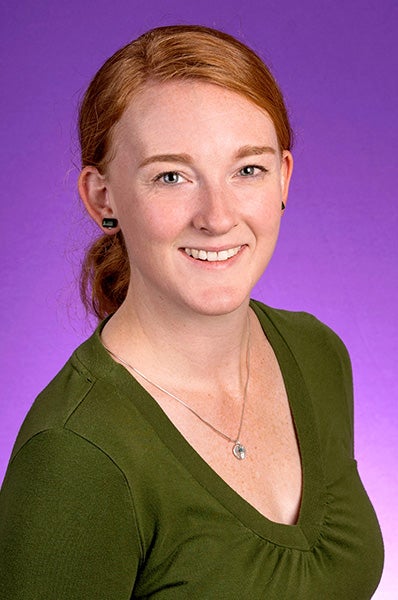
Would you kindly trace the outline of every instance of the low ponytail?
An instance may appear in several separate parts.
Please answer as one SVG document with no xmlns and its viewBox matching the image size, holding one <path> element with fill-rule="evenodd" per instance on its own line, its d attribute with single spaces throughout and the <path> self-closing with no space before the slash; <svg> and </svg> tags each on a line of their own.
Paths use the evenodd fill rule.
<svg viewBox="0 0 398 600">
<path fill-rule="evenodd" d="M 82 301 L 87 311 L 92 312 L 101 320 L 118 309 L 126 297 L 130 276 L 130 270 L 128 256 L 123 236 L 120 231 L 114 235 L 103 235 L 90 246 L 83 261 L 80 282 L 80 293 Z"/>
<path fill-rule="evenodd" d="M 280 151 L 290 150 L 292 142 L 292 132 L 282 94 L 271 72 L 258 56 L 244 44 L 226 33 L 205 27 L 193 25 L 162 26 L 151 30 L 122 48 L 107 60 L 94 77 L 87 90 L 80 108 L 79 126 L 82 166 L 94 166 L 104 175 L 112 156 L 113 130 L 131 101 L 149 82 L 163 82 L 179 80 L 208 82 L 237 93 L 268 113 L 275 127 Z M 101 237 L 91 246 L 84 260 L 81 278 L 81 295 L 86 308 L 102 318 L 118 309 L 126 296 L 129 283 L 130 272 L 127 252 L 123 237 L 120 232 L 115 235 Z"/>
</svg>

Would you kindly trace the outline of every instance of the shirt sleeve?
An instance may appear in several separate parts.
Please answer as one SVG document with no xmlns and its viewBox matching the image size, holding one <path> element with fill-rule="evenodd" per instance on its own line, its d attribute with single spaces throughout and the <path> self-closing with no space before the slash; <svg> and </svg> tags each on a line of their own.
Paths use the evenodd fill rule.
<svg viewBox="0 0 398 600">
<path fill-rule="evenodd" d="M 130 490 L 122 472 L 107 455 L 88 441 L 66 429 L 46 431 L 36 435 L 24 445 L 10 463 L 0 496 L 0 597 L 16 600 L 30 600 L 42 598 L 58 600 L 87 600 L 103 598 L 110 600 L 130 599 L 141 558 L 141 547 Z"/>
</svg>

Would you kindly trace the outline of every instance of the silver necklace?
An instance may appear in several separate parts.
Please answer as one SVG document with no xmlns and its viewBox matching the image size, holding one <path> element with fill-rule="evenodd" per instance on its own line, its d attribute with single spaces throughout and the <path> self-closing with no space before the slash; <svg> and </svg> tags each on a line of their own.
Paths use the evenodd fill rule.
<svg viewBox="0 0 398 600">
<path fill-rule="evenodd" d="M 248 334 L 246 356 L 246 380 L 244 390 L 241 413 L 238 431 L 236 438 L 232 438 L 218 429 L 199 414 L 184 401 L 171 392 L 151 380 L 139 370 L 117 355 L 113 352 L 104 344 L 104 348 L 116 359 L 121 363 L 130 369 L 151 385 L 175 400 L 190 411 L 193 414 L 203 423 L 216 433 L 218 434 L 228 441 L 233 444 L 232 451 L 233 455 L 239 460 L 245 459 L 247 454 L 246 447 L 239 441 L 244 417 L 249 379 L 250 371 L 250 320 L 248 316 Z"/>
</svg>

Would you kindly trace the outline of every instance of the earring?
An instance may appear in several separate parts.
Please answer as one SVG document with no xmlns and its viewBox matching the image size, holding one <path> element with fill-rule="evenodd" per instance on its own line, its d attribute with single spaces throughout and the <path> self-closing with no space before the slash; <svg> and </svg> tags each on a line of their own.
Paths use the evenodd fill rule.
<svg viewBox="0 0 398 600">
<path fill-rule="evenodd" d="M 102 227 L 108 229 L 113 229 L 117 227 L 118 225 L 118 220 L 114 218 L 104 218 L 102 221 Z"/>
<path fill-rule="evenodd" d="M 285 206 L 284 202 L 282 200 L 281 206 L 281 210 L 284 211 L 286 207 Z"/>
</svg>

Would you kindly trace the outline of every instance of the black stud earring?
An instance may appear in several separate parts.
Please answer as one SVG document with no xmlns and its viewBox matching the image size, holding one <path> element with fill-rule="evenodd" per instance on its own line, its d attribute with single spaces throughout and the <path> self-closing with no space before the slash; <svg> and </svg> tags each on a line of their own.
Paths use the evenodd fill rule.
<svg viewBox="0 0 398 600">
<path fill-rule="evenodd" d="M 284 211 L 286 207 L 285 206 L 284 202 L 282 200 L 281 206 L 281 210 Z"/>
<path fill-rule="evenodd" d="M 118 225 L 118 220 L 115 218 L 104 218 L 102 221 L 102 227 L 108 229 L 113 229 L 117 227 Z"/>
</svg>

